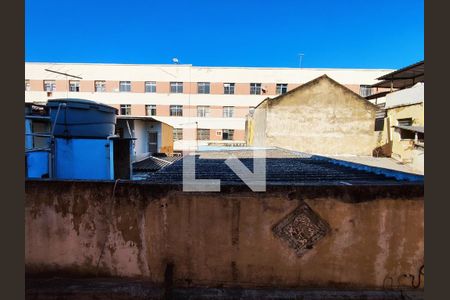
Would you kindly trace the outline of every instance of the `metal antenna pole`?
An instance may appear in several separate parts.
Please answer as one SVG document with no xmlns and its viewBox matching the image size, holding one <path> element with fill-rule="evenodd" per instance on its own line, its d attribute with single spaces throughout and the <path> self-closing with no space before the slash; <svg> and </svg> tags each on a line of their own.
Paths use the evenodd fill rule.
<svg viewBox="0 0 450 300">
<path fill-rule="evenodd" d="M 302 62 L 304 54 L 302 53 L 297 54 L 299 55 L 299 68 L 302 68 Z"/>
<path fill-rule="evenodd" d="M 69 77 L 80 79 L 84 79 L 83 78 L 79 76 L 73 75 L 66 73 L 52 70 L 48 69 L 44 69 L 45 71 L 61 75 L 65 76 L 66 80 L 66 83 L 68 86 L 68 76 Z M 68 92 L 69 90 L 67 90 L 66 93 L 66 98 L 68 98 Z M 68 88 L 68 89 L 70 88 L 69 85 Z"/>
</svg>

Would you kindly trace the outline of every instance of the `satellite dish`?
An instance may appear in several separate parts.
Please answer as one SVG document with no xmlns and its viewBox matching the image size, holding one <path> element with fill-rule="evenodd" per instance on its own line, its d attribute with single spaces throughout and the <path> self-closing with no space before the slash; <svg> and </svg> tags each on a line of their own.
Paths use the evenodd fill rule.
<svg viewBox="0 0 450 300">
<path fill-rule="evenodd" d="M 179 62 L 178 58 L 172 58 L 172 62 L 175 64 L 179 64 Z"/>
</svg>

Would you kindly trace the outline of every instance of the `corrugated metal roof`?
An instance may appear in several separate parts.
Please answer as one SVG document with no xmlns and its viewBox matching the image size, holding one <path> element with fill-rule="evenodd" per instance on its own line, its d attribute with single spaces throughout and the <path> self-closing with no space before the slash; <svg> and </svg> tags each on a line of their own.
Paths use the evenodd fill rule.
<svg viewBox="0 0 450 300">
<path fill-rule="evenodd" d="M 372 87 L 376 87 L 389 88 L 394 87 L 392 88 L 400 89 L 412 86 L 418 82 L 424 82 L 424 60 L 419 62 L 411 65 L 397 70 L 377 78 L 377 79 L 382 81 L 372 85 Z"/>
<path fill-rule="evenodd" d="M 390 185 L 407 184 L 411 181 L 420 181 L 421 176 L 389 170 L 384 171 L 380 168 L 365 166 L 368 168 L 354 167 L 336 162 L 334 160 L 308 154 L 289 151 L 282 149 L 268 149 L 265 154 L 266 164 L 266 185 L 370 185 L 385 184 Z M 220 179 L 222 184 L 243 184 L 242 180 L 226 165 L 225 160 L 232 155 L 240 160 L 249 170 L 253 170 L 253 160 L 259 158 L 253 158 L 253 151 L 239 150 L 241 151 L 220 151 L 198 152 L 195 156 L 195 179 Z M 148 182 L 161 183 L 183 184 L 183 158 L 166 167 L 158 172 L 148 175 Z"/>
<path fill-rule="evenodd" d="M 415 132 L 424 133 L 424 126 L 408 126 L 400 125 L 396 125 L 392 127 L 398 128 Z"/>
<path fill-rule="evenodd" d="M 144 172 L 148 171 L 149 172 L 154 172 L 159 170 L 171 164 L 175 161 L 181 158 L 179 157 L 159 157 L 151 156 L 149 157 L 144 159 L 140 161 L 133 163 L 133 170 L 135 171 Z"/>
</svg>

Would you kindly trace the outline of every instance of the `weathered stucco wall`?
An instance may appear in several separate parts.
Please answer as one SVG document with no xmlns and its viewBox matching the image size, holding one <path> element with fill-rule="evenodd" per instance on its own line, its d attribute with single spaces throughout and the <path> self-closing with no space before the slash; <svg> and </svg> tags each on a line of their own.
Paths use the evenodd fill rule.
<svg viewBox="0 0 450 300">
<path fill-rule="evenodd" d="M 221 193 L 185 193 L 173 187 L 119 182 L 112 197 L 114 182 L 64 182 L 28 181 L 26 185 L 25 256 L 27 274 L 89 275 L 145 277 L 151 282 L 162 283 L 167 264 L 173 264 L 174 286 L 210 286 L 275 287 L 380 288 L 387 284 L 411 286 L 411 280 L 406 274 L 417 275 L 424 262 L 423 250 L 423 186 L 363 187 L 348 186 L 336 187 L 270 187 L 266 193 L 252 193 L 241 187 L 228 187 Z M 288 242 L 274 233 L 273 228 L 299 207 L 306 203 L 329 229 L 322 238 L 305 248 L 303 256 L 298 256 Z"/>
<path fill-rule="evenodd" d="M 267 116 L 268 102 L 269 101 L 265 100 L 256 108 L 253 114 L 251 125 L 252 125 L 253 136 L 253 140 L 251 146 L 267 146 L 266 136 L 267 122 Z"/>
<path fill-rule="evenodd" d="M 385 129 L 390 130 L 390 135 L 392 143 L 392 157 L 400 161 L 409 162 L 412 160 L 413 153 L 414 149 L 414 140 L 402 140 L 401 136 L 399 131 L 391 127 L 398 125 L 398 119 L 411 118 L 413 126 L 424 126 L 424 103 L 419 103 L 412 105 L 404 106 L 393 108 L 387 110 L 387 118 L 389 118 L 389 123 L 393 126 Z M 423 171 L 423 166 L 421 168 Z"/>
<path fill-rule="evenodd" d="M 266 142 L 258 138 L 262 135 L 255 134 L 255 145 L 279 146 L 287 149 L 319 154 L 372 155 L 372 151 L 376 148 L 377 138 L 374 132 L 374 126 L 376 107 L 372 104 L 338 83 L 325 76 L 323 76 L 310 82 L 291 92 L 268 101 L 266 107 L 260 105 L 255 111 L 255 132 L 265 131 Z M 266 110 L 265 128 L 258 128 L 263 121 L 258 119 L 265 115 L 257 110 Z"/>
</svg>

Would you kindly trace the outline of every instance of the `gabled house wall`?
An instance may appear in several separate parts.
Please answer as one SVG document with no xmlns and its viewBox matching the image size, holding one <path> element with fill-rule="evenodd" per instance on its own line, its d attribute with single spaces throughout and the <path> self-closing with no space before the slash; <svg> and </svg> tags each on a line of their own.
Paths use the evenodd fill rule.
<svg viewBox="0 0 450 300">
<path fill-rule="evenodd" d="M 254 129 L 255 133 L 253 146 L 275 146 L 293 150 L 317 154 L 334 155 L 371 155 L 376 145 L 376 136 L 374 132 L 374 125 L 376 106 L 325 75 L 324 75 L 281 96 L 271 99 L 267 99 L 258 106 L 254 114 Z"/>
</svg>

